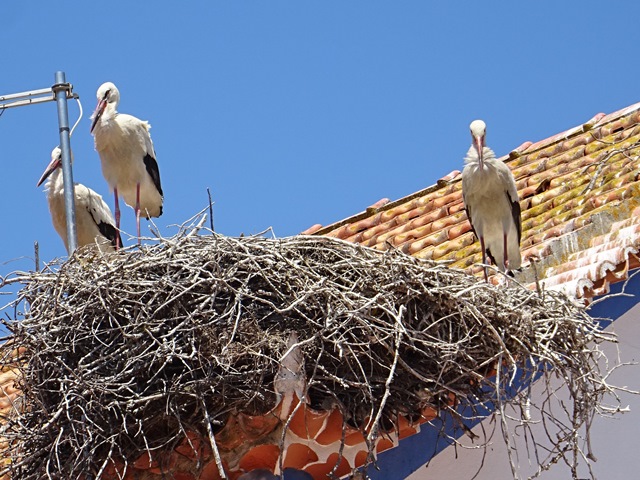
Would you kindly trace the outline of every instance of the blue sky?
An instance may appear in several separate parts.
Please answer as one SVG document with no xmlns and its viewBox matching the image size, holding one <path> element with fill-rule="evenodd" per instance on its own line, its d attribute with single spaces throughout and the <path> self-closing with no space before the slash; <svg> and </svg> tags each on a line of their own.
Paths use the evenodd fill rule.
<svg viewBox="0 0 640 480">
<path fill-rule="evenodd" d="M 459 169 L 470 142 L 469 121 L 480 117 L 488 123 L 488 144 L 501 156 L 527 140 L 536 141 L 585 122 L 599 112 L 609 113 L 640 101 L 636 47 L 640 42 L 640 5 L 632 1 L 614 9 L 594 1 L 517 3 L 498 2 L 354 1 L 188 1 L 37 2 L 26 0 L 3 0 L 1 39 L 0 95 L 50 87 L 56 70 L 63 70 L 81 99 L 86 114 L 71 141 L 75 156 L 74 179 L 98 191 L 113 209 L 113 198 L 103 178 L 89 129 L 98 85 L 111 80 L 121 89 L 120 111 L 150 121 L 165 195 L 164 215 L 155 221 L 164 236 L 177 232 L 175 227 L 206 206 L 209 187 L 215 202 L 215 228 L 225 235 L 253 234 L 272 226 L 277 236 L 294 235 L 315 223 L 328 224 L 359 212 L 382 197 L 397 199 L 428 186 L 454 169 Z M 59 140 L 55 103 L 6 110 L 0 119 L 3 202 L 0 208 L 3 227 L 0 273 L 32 268 L 33 242 L 39 241 L 42 261 L 67 254 L 51 223 L 44 192 L 34 186 Z M 123 209 L 122 228 L 135 234 L 133 209 Z M 78 111 L 74 103 L 69 106 L 71 124 Z"/>
</svg>

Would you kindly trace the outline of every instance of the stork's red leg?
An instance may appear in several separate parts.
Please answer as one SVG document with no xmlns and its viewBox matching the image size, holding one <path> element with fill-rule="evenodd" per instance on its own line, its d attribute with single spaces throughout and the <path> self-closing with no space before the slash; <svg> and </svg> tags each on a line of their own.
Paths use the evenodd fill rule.
<svg viewBox="0 0 640 480">
<path fill-rule="evenodd" d="M 138 182 L 136 186 L 136 200 L 135 211 L 137 228 L 138 244 L 139 246 L 141 242 L 140 237 L 140 183 Z"/>
<path fill-rule="evenodd" d="M 121 216 L 119 205 L 118 192 L 117 187 L 114 187 L 114 199 L 115 213 L 116 229 L 119 234 L 120 231 L 120 214 Z M 120 242 L 120 235 L 118 234 L 116 238 L 116 250 L 117 250 L 121 247 Z"/>
</svg>

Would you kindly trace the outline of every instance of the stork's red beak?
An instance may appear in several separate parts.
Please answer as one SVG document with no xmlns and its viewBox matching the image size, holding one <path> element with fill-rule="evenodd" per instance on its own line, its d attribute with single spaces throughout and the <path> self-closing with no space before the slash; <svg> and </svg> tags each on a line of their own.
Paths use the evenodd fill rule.
<svg viewBox="0 0 640 480">
<path fill-rule="evenodd" d="M 101 117 L 107 105 L 107 100 L 108 99 L 104 98 L 103 99 L 99 101 L 93 115 L 93 120 L 90 131 L 92 133 L 95 126 Z"/>
<path fill-rule="evenodd" d="M 37 183 L 38 188 L 55 170 L 61 166 L 62 159 L 60 155 L 51 160 L 51 161 Z"/>
<path fill-rule="evenodd" d="M 478 153 L 478 157 L 480 169 L 483 169 L 483 160 L 484 140 L 484 136 L 475 136 L 473 137 L 474 145 Z"/>
</svg>

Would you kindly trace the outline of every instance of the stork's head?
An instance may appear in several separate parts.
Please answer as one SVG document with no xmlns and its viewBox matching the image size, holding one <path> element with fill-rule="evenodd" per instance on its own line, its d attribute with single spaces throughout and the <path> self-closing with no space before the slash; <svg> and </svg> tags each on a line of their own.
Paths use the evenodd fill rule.
<svg viewBox="0 0 640 480">
<path fill-rule="evenodd" d="M 55 170 L 61 166 L 62 162 L 62 152 L 59 146 L 56 146 L 51 153 L 51 160 L 49 164 L 45 170 L 37 183 L 37 187 L 39 187 Z"/>
<path fill-rule="evenodd" d="M 55 171 L 62 166 L 62 151 L 60 147 L 56 146 L 51 153 L 51 160 L 49 164 L 43 173 L 37 184 L 38 187 Z M 73 162 L 73 152 L 71 152 L 71 162 Z"/>
<path fill-rule="evenodd" d="M 99 88 L 96 95 L 98 102 L 97 106 L 92 116 L 93 120 L 90 131 L 92 132 L 108 105 L 113 105 L 114 111 L 119 102 L 119 92 L 116 86 L 111 82 L 105 82 Z"/>
<path fill-rule="evenodd" d="M 486 128 L 486 124 L 481 120 L 474 120 L 470 125 L 470 129 L 472 137 L 472 144 L 475 148 L 478 154 L 479 163 L 481 170 L 483 167 L 483 152 L 485 145 Z"/>
</svg>

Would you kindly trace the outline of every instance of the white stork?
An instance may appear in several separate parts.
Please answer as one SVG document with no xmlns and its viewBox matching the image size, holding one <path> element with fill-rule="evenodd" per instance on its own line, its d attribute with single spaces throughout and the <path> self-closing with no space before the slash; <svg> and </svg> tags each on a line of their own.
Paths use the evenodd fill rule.
<svg viewBox="0 0 640 480">
<path fill-rule="evenodd" d="M 149 133 L 150 127 L 149 123 L 127 114 L 118 113 L 116 109 L 120 98 L 118 89 L 112 82 L 105 82 L 97 91 L 98 104 L 92 118 L 91 132 L 94 136 L 96 149 L 100 156 L 103 175 L 114 193 L 116 226 L 119 230 L 120 222 L 119 193 L 123 198 L 126 204 L 134 208 L 136 217 L 138 243 L 140 243 L 140 211 L 148 218 L 162 215 L 163 195 L 158 166 L 152 141 Z"/>
<path fill-rule="evenodd" d="M 497 160 L 493 151 L 485 145 L 486 125 L 482 120 L 475 120 L 470 125 L 472 144 L 465 158 L 465 166 L 462 173 L 462 183 L 463 199 L 468 219 L 475 234 L 480 240 L 484 265 L 488 255 L 496 266 L 503 271 L 520 269 L 521 261 L 520 245 L 521 235 L 521 210 L 514 176 L 504 162 Z M 488 279 L 486 266 L 484 272 L 485 281 Z"/>
<path fill-rule="evenodd" d="M 114 251 L 121 242 L 119 234 L 115 226 L 115 220 L 109 208 L 100 195 L 91 189 L 79 183 L 75 183 L 75 198 L 76 220 L 78 247 L 93 246 L 102 252 Z M 60 147 L 55 147 L 51 153 L 51 161 L 37 183 L 38 187 L 48 178 L 46 185 L 47 197 L 52 218 L 53 226 L 63 241 L 68 252 L 69 248 L 67 238 L 64 193 L 64 185 L 61 167 L 62 163 L 62 153 Z"/>
</svg>

